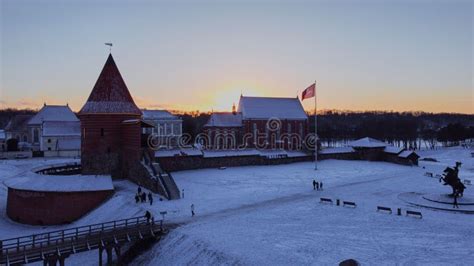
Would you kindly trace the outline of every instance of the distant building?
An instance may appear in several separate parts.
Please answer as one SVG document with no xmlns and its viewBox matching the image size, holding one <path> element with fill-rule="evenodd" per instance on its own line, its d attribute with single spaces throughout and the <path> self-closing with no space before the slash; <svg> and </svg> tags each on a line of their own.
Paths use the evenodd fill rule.
<svg viewBox="0 0 474 266">
<path fill-rule="evenodd" d="M 242 116 L 240 113 L 232 112 L 222 112 L 218 113 L 212 113 L 208 121 L 204 126 L 204 132 L 208 137 L 209 141 L 209 145 L 211 149 L 235 149 L 236 145 L 241 145 L 242 141 L 242 135 L 243 131 L 242 124 Z"/>
<path fill-rule="evenodd" d="M 153 134 L 155 142 L 153 144 L 159 147 L 164 146 L 173 148 L 177 146 L 178 142 L 182 135 L 182 119 L 172 114 L 168 111 L 164 110 L 142 110 L 143 116 L 143 120 L 154 127 L 150 128 L 142 128 L 142 134 L 150 135 Z"/>
<path fill-rule="evenodd" d="M 350 142 L 347 147 L 329 148 L 323 149 L 318 153 L 319 155 L 318 159 L 332 159 L 355 160 L 384 161 L 406 165 L 418 165 L 419 156 L 416 152 L 407 150 L 403 148 L 389 145 L 386 143 L 379 140 L 368 137 L 366 137 Z"/>
<path fill-rule="evenodd" d="M 6 140 L 15 138 L 16 139 L 20 142 L 29 143 L 31 139 L 28 128 L 28 124 L 29 120 L 35 115 L 27 114 L 19 114 L 11 118 L 4 130 L 5 130 L 5 136 Z"/>
<path fill-rule="evenodd" d="M 47 105 L 45 104 L 37 114 L 28 121 L 28 129 L 33 150 L 46 151 L 74 151 L 77 156 L 80 149 L 80 121 L 69 107 L 68 105 Z"/>
<path fill-rule="evenodd" d="M 236 137 L 236 142 L 237 146 L 252 148 L 275 149 L 287 149 L 292 150 L 304 148 L 304 143 L 308 130 L 308 118 L 298 98 L 252 97 L 241 96 L 239 101 L 238 108 L 231 113 L 213 113 L 204 128 L 209 138 L 209 147 L 222 148 L 227 148 L 230 138 Z"/>
</svg>

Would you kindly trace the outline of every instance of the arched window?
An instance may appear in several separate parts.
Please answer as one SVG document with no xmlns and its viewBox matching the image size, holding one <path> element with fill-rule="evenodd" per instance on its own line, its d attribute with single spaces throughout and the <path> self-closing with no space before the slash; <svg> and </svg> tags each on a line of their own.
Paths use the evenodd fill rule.
<svg viewBox="0 0 474 266">
<path fill-rule="evenodd" d="M 104 135 L 104 127 L 103 129 L 102 127 L 100 132 L 102 132 L 100 134 L 102 138 Z"/>
</svg>

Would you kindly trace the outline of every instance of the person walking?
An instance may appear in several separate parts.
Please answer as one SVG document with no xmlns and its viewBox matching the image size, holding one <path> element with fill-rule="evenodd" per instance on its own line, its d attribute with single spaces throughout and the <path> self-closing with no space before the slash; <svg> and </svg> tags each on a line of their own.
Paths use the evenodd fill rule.
<svg viewBox="0 0 474 266">
<path fill-rule="evenodd" d="M 195 214 L 194 209 L 195 211 L 195 207 L 194 204 L 191 204 L 191 213 L 193 217 Z"/>
<path fill-rule="evenodd" d="M 184 189 L 182 189 L 182 194 L 181 198 L 184 198 Z"/>
<path fill-rule="evenodd" d="M 316 190 L 316 182 L 313 178 L 313 190 Z"/>
<path fill-rule="evenodd" d="M 151 213 L 148 211 L 146 211 L 145 216 L 146 220 L 147 218 L 147 223 L 149 223 L 151 218 Z"/>
<path fill-rule="evenodd" d="M 146 203 L 146 194 L 147 193 L 143 192 L 141 194 L 141 201 L 142 203 Z"/>
<path fill-rule="evenodd" d="M 316 182 L 316 190 L 318 190 L 319 192 L 320 187 L 320 183 L 318 182 Z"/>
<path fill-rule="evenodd" d="M 323 189 L 323 182 L 320 182 L 319 186 L 322 191 Z"/>
<path fill-rule="evenodd" d="M 140 199 L 138 192 L 135 196 L 135 199 L 136 203 L 139 203 Z"/>
<path fill-rule="evenodd" d="M 153 198 L 151 192 L 148 193 L 148 199 L 151 206 L 153 203 Z"/>
<path fill-rule="evenodd" d="M 138 194 L 141 194 L 142 191 L 141 186 L 138 186 L 138 190 L 137 188 Z"/>
<path fill-rule="evenodd" d="M 459 208 L 457 198 L 458 198 L 458 194 L 456 193 L 455 192 L 454 197 L 453 208 Z"/>
</svg>

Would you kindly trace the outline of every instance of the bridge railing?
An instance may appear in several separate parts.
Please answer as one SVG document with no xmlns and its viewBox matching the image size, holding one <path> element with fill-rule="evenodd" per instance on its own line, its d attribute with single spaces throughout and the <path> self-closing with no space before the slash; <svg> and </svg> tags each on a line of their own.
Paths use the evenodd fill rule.
<svg viewBox="0 0 474 266">
<path fill-rule="evenodd" d="M 61 230 L 52 231 L 44 233 L 36 234 L 14 238 L 0 240 L 0 256 L 7 254 L 24 251 L 28 249 L 33 249 L 41 247 L 46 247 L 52 245 L 56 245 L 59 243 L 63 243 L 66 241 L 74 241 L 80 238 L 92 236 L 129 228 L 136 228 L 144 226 L 155 226 L 155 219 L 151 219 L 149 223 L 145 217 L 141 216 L 142 217 L 136 217 L 83 226 Z"/>
</svg>

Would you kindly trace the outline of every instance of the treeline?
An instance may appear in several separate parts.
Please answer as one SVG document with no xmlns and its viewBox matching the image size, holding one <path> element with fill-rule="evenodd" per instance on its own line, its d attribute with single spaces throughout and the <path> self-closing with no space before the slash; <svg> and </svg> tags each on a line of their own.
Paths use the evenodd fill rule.
<svg viewBox="0 0 474 266">
<path fill-rule="evenodd" d="M 19 114 L 35 114 L 38 112 L 37 111 L 30 109 L 18 109 L 8 108 L 6 109 L 0 109 L 0 129 L 4 129 L 12 117 Z"/>
<path fill-rule="evenodd" d="M 433 147 L 439 142 L 446 146 L 457 145 L 463 140 L 474 138 L 474 115 L 445 113 L 401 112 L 387 112 L 373 111 L 359 112 L 330 110 L 318 113 L 318 134 L 323 144 L 333 146 L 359 138 L 370 137 L 386 141 L 397 146 L 403 146 L 407 148 L 417 149 L 422 146 Z M 210 112 L 206 113 L 195 111 L 193 112 L 175 112 L 183 119 L 183 132 L 191 135 L 193 140 L 197 134 L 201 133 L 210 116 Z M 0 129 L 4 128 L 11 117 L 17 114 L 32 114 L 36 111 L 30 110 L 5 109 L 0 111 Z M 309 114 L 309 131 L 314 133 L 314 116 Z"/>
<path fill-rule="evenodd" d="M 334 144 L 368 136 L 374 138 L 386 141 L 395 145 L 413 149 L 418 149 L 422 146 L 430 148 L 434 148 L 439 140 L 445 146 L 458 145 L 460 141 L 474 137 L 474 115 L 441 113 L 437 114 L 417 112 L 355 112 L 327 111 L 318 115 L 318 134 L 321 140 L 327 144 L 332 146 Z M 310 119 L 310 125 L 311 131 L 314 131 L 314 119 Z"/>
</svg>

